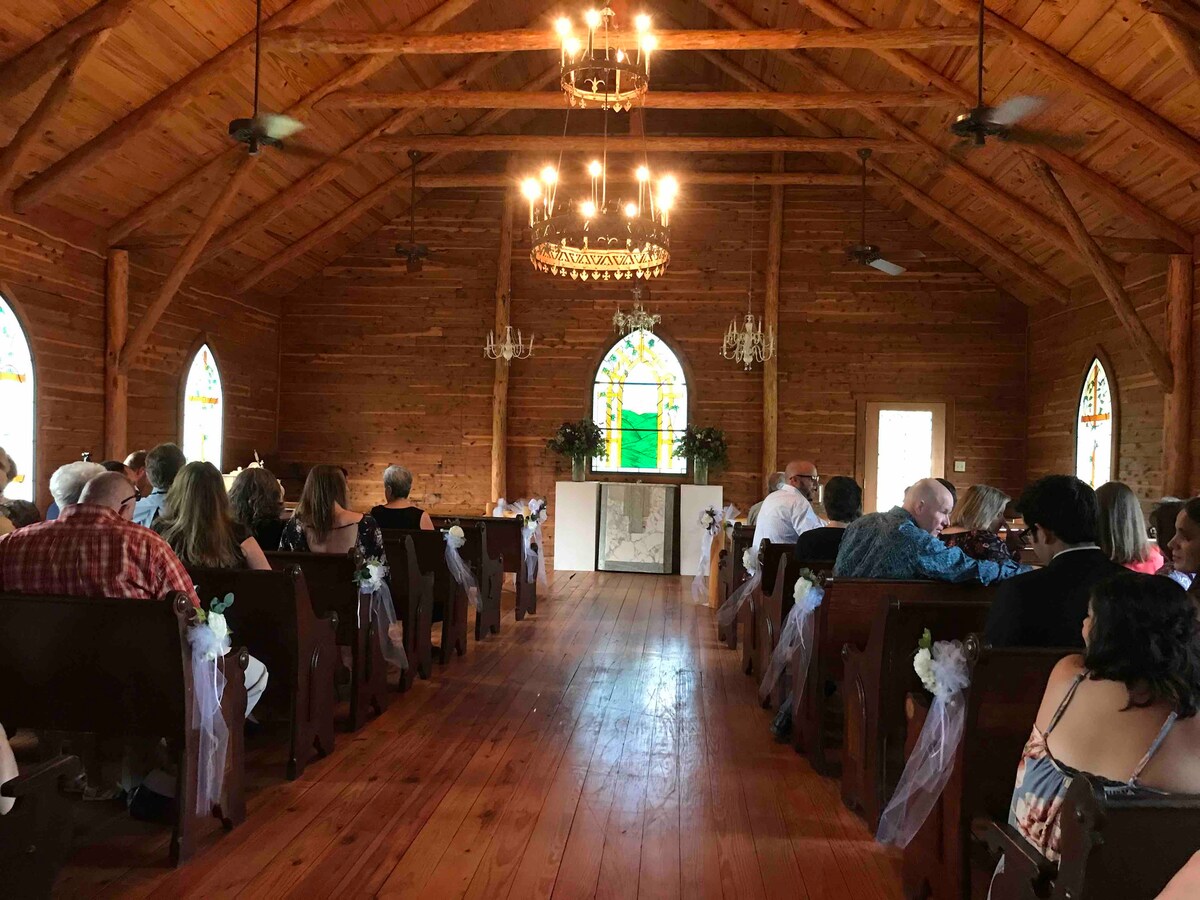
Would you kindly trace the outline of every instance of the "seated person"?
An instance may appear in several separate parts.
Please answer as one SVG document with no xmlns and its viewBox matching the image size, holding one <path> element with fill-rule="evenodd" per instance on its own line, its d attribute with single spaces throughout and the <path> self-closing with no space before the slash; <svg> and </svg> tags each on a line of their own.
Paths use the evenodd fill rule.
<svg viewBox="0 0 1200 900">
<path fill-rule="evenodd" d="M 146 472 L 146 460 L 149 452 L 145 450 L 138 450 L 129 454 L 123 462 L 132 471 L 133 482 L 143 497 L 149 496 L 153 489 Z"/>
<path fill-rule="evenodd" d="M 386 564 L 381 530 L 372 517 L 347 509 L 348 488 L 344 472 L 340 467 L 329 465 L 313 466 L 308 474 L 294 516 L 287 522 L 281 538 L 280 549 L 286 551 L 332 553 L 346 553 L 355 546 L 365 559 L 378 559 Z"/>
<path fill-rule="evenodd" d="M 774 472 L 766 479 L 766 492 L 767 496 L 779 490 L 786 481 L 786 477 L 784 472 Z M 759 513 L 765 501 L 765 497 L 751 506 L 746 518 L 746 527 L 753 529 L 756 525 Z"/>
<path fill-rule="evenodd" d="M 1174 568 L 1182 572 L 1200 572 L 1200 497 L 1188 500 L 1178 514 L 1176 520 L 1176 532 L 1168 544 Z M 1188 592 L 1200 595 L 1200 578 L 1193 580 Z"/>
<path fill-rule="evenodd" d="M 1118 570 L 1117 574 L 1093 585 L 1087 618 L 1082 623 L 1083 654 L 1064 657 L 1051 673 L 1037 717 L 1019 764 L 1008 821 L 1051 862 L 1060 859 L 1061 803 L 1075 774 L 1084 773 L 1105 788 L 1135 788 L 1159 794 L 1200 793 L 1200 719 L 1195 718 L 1200 700 L 1200 625 L 1195 601 L 1170 580 Z"/>
<path fill-rule="evenodd" d="M 134 471 L 120 460 L 107 460 L 99 463 L 106 471 L 119 473 L 125 476 L 132 486 L 137 486 L 137 480 Z"/>
<path fill-rule="evenodd" d="M 1005 522 L 1004 511 L 1011 498 L 998 489 L 985 485 L 972 485 L 966 492 L 961 503 L 956 504 L 953 509 L 949 526 L 941 532 L 940 539 L 948 546 L 961 548 L 969 557 L 997 562 L 1016 561 L 1015 557 L 997 532 Z"/>
<path fill-rule="evenodd" d="M 952 507 L 958 503 L 958 492 L 956 486 L 950 481 L 942 476 L 936 479 L 950 494 Z"/>
<path fill-rule="evenodd" d="M 1150 515 L 1150 519 L 1156 544 L 1164 555 L 1164 564 L 1155 574 L 1169 577 L 1186 589 L 1190 588 L 1196 573 L 1192 572 L 1184 572 L 1176 569 L 1169 546 L 1176 532 L 1176 519 L 1185 506 L 1185 501 L 1172 497 L 1165 497 L 1156 504 Z"/>
<path fill-rule="evenodd" d="M 1112 560 L 1130 570 L 1147 574 L 1155 574 L 1164 564 L 1164 556 L 1158 546 L 1150 541 L 1140 505 L 1133 491 L 1124 483 L 1111 481 L 1097 488 L 1096 494 L 1100 509 L 1099 524 L 1099 545 Z"/>
<path fill-rule="evenodd" d="M 59 467 L 51 476 L 49 487 L 54 502 L 52 517 L 48 511 L 46 521 L 56 520 L 69 507 L 78 503 L 84 488 L 91 479 L 106 471 L 101 465 L 88 461 L 76 461 Z"/>
<path fill-rule="evenodd" d="M 0 499 L 0 517 L 7 518 L 12 525 L 14 530 L 41 522 L 43 518 L 41 512 L 34 503 L 24 500 L 6 500 Z"/>
<path fill-rule="evenodd" d="M 906 491 L 903 505 L 889 511 L 868 514 L 846 527 L 834 568 L 836 577 L 896 579 L 925 579 L 953 582 L 977 580 L 984 584 L 1011 577 L 1027 569 L 1011 561 L 1000 563 L 969 558 L 960 548 L 946 546 L 937 537 L 948 522 L 953 502 L 951 493 L 937 479 L 929 478 L 915 483 Z"/>
<path fill-rule="evenodd" d="M 8 484 L 17 478 L 17 468 L 14 460 L 0 446 L 0 502 L 3 502 L 3 493 Z M 4 509 L 0 509 L 0 537 L 14 530 L 16 526 L 11 520 Z"/>
<path fill-rule="evenodd" d="M 820 477 L 814 463 L 804 460 L 793 460 L 786 465 L 784 484 L 765 499 L 757 517 L 751 546 L 757 550 L 764 539 L 773 543 L 794 543 L 800 535 L 809 530 L 818 528 L 825 524 L 811 506 L 820 484 Z"/>
<path fill-rule="evenodd" d="M 220 472 L 209 462 L 191 462 L 181 469 L 167 494 L 162 513 L 151 527 L 167 541 L 186 567 L 269 570 L 270 566 L 256 540 L 249 530 L 234 518 Z"/>
<path fill-rule="evenodd" d="M 1099 506 L 1093 488 L 1072 475 L 1049 475 L 1027 487 L 1016 505 L 1025 522 L 1033 553 L 1044 567 L 1003 583 L 991 605 L 985 631 L 986 640 L 995 646 L 1081 647 L 1080 626 L 1086 615 L 1091 588 L 1098 582 L 1122 570 L 1096 543 L 1099 525 Z"/>
<path fill-rule="evenodd" d="M 228 494 L 235 519 L 250 531 L 264 553 L 278 550 L 285 524 L 282 486 L 274 474 L 262 467 L 245 468 L 235 479 Z"/>
<path fill-rule="evenodd" d="M 832 560 L 836 559 L 846 527 L 862 515 L 862 489 L 852 478 L 845 476 L 833 476 L 826 484 L 824 490 L 824 505 L 828 521 L 825 526 L 806 531 L 797 538 L 795 553 L 796 558 L 802 562 Z"/>
<path fill-rule="evenodd" d="M 149 495 L 143 495 L 137 502 L 133 520 L 138 524 L 149 527 L 160 514 L 168 491 L 178 473 L 187 461 L 182 451 L 176 444 L 168 442 L 157 446 L 148 453 L 146 459 L 146 472 L 153 489 Z"/>
<path fill-rule="evenodd" d="M 409 500 L 413 478 L 412 473 L 407 468 L 397 465 L 390 465 L 384 470 L 383 479 L 386 504 L 373 507 L 370 514 L 382 529 L 435 530 L 429 514 L 416 506 Z"/>
</svg>

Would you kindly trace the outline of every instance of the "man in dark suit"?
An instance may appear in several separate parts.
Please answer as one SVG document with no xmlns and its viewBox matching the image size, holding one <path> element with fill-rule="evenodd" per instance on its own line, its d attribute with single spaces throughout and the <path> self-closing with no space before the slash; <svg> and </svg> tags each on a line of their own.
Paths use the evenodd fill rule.
<svg viewBox="0 0 1200 900">
<path fill-rule="evenodd" d="M 1100 580 L 1124 570 L 1109 559 L 1097 545 L 1099 509 L 1093 488 L 1073 476 L 1053 475 L 1041 478 L 1027 488 L 1016 505 L 1029 530 L 1032 548 L 1042 568 L 1004 581 L 999 586 L 988 616 L 985 638 L 994 646 L 1084 647 L 1080 626 L 1087 615 L 1091 589 Z"/>
</svg>

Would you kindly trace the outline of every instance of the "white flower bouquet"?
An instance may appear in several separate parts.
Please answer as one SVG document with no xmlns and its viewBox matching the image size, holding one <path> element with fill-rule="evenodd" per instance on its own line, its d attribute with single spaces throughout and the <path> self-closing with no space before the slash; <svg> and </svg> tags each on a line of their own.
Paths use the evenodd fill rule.
<svg viewBox="0 0 1200 900">
<path fill-rule="evenodd" d="M 373 557 L 365 560 L 363 567 L 355 574 L 355 580 L 359 585 L 361 593 L 374 593 L 380 590 L 389 572 L 388 568 L 383 562 L 381 558 Z"/>
<path fill-rule="evenodd" d="M 454 525 L 445 531 L 445 539 L 447 543 L 455 549 L 459 549 L 465 545 L 465 533 L 460 525 Z"/>
</svg>

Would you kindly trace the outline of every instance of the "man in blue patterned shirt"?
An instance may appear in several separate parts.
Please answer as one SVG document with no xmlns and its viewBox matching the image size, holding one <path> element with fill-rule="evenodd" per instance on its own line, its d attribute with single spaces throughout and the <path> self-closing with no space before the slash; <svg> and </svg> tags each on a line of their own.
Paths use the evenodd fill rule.
<svg viewBox="0 0 1200 900">
<path fill-rule="evenodd" d="M 953 500 L 949 491 L 935 479 L 929 478 L 918 482 L 909 489 L 902 506 L 864 516 L 847 526 L 834 567 L 834 575 L 842 577 L 891 579 L 925 579 L 952 582 L 977 580 L 986 585 L 1026 571 L 1029 567 L 1010 562 L 1001 563 L 973 559 L 956 547 L 948 547 L 937 537 L 948 523 Z"/>
</svg>

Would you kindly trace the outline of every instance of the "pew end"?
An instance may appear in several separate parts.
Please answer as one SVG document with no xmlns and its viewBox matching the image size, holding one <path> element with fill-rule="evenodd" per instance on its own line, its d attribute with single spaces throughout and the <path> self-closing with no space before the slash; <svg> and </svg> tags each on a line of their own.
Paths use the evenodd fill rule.
<svg viewBox="0 0 1200 900">
<path fill-rule="evenodd" d="M 56 876 L 69 857 L 72 848 L 73 826 L 73 803 L 62 791 L 63 784 L 77 778 L 82 772 L 81 762 L 76 756 L 61 755 L 51 760 L 25 766 L 19 775 L 0 785 L 0 797 L 14 798 L 16 802 L 7 814 L 0 816 L 0 867 L 5 894 L 17 898 L 50 896 Z"/>
</svg>

